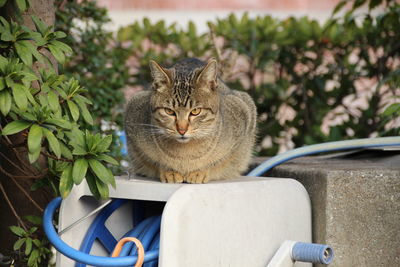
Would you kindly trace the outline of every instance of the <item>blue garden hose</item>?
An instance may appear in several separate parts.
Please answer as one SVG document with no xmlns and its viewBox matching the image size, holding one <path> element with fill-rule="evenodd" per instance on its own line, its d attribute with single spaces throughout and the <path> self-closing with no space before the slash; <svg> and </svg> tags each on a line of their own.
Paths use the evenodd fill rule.
<svg viewBox="0 0 400 267">
<path fill-rule="evenodd" d="M 354 149 L 362 149 L 374 147 L 393 146 L 400 146 L 400 137 L 382 137 L 380 138 L 359 139 L 318 144 L 299 148 L 283 153 L 264 162 L 247 174 L 247 176 L 260 176 L 274 167 L 289 160 L 300 157 L 320 153 Z M 43 223 L 45 232 L 50 241 L 58 251 L 62 252 L 66 256 L 79 262 L 97 266 L 134 266 L 138 256 L 134 256 L 133 244 L 130 243 L 126 244 L 121 252 L 121 257 L 114 258 L 97 256 L 90 255 L 74 249 L 70 247 L 61 240 L 57 234 L 52 223 L 52 216 L 61 203 L 61 198 L 57 198 L 49 203 L 44 213 Z M 128 232 L 125 236 L 137 236 L 146 246 L 145 250 L 150 249 L 145 255 L 145 267 L 152 267 L 157 266 L 158 257 L 159 241 L 160 216 L 154 218 L 150 218 L 142 222 L 132 230 Z M 299 242 L 293 247 L 292 254 L 293 260 L 303 261 L 315 263 L 329 264 L 332 260 L 333 256 L 333 252 L 331 248 L 325 245 L 313 244 L 308 244 Z"/>
<path fill-rule="evenodd" d="M 260 176 L 274 167 L 285 162 L 295 158 L 322 153 L 338 151 L 344 150 L 359 149 L 363 149 L 375 147 L 394 146 L 400 146 L 400 136 L 395 137 L 387 137 L 373 138 L 359 139 L 340 141 L 330 142 L 306 146 L 291 150 L 271 158 L 262 163 L 257 167 L 247 174 L 247 176 Z"/>
<path fill-rule="evenodd" d="M 61 197 L 57 197 L 50 202 L 46 208 L 44 212 L 43 219 L 43 225 L 45 233 L 49 240 L 56 249 L 61 252 L 66 256 L 76 261 L 96 266 L 105 267 L 113 267 L 111 266 L 120 267 L 133 266 L 137 260 L 137 256 L 127 256 L 114 258 L 108 257 L 90 255 L 86 253 L 82 252 L 71 247 L 61 240 L 58 235 L 54 228 L 52 221 L 53 221 L 53 216 L 57 208 L 60 206 L 62 199 Z"/>
</svg>

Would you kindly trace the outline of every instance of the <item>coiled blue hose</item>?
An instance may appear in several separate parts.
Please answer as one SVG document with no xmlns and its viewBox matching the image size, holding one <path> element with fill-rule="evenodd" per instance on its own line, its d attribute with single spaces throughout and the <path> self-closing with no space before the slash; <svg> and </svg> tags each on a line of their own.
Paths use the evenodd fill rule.
<svg viewBox="0 0 400 267">
<path fill-rule="evenodd" d="M 278 165 L 289 160 L 300 157 L 320 153 L 354 149 L 389 146 L 400 146 L 400 137 L 383 137 L 379 138 L 359 139 L 325 143 L 298 148 L 276 156 L 264 162 L 246 175 L 249 176 L 260 176 L 269 170 Z M 135 252 L 131 243 L 126 244 L 121 252 L 121 257 L 115 258 L 94 256 L 81 252 L 70 247 L 59 238 L 52 224 L 52 216 L 61 203 L 61 198 L 57 198 L 50 202 L 45 211 L 43 223 L 45 232 L 51 242 L 57 250 L 61 251 L 64 255 L 77 261 L 92 265 L 101 266 L 133 266 L 138 258 L 134 256 Z M 146 251 L 145 262 L 145 267 L 152 267 L 157 266 L 159 242 L 159 230 L 161 217 L 148 218 L 142 222 L 132 230 L 128 232 L 125 236 L 134 236 L 140 239 L 145 247 L 145 250 L 150 249 L 150 252 Z M 332 261 L 333 253 L 332 249 L 324 245 L 298 243 L 293 247 L 292 256 L 294 260 L 328 264 Z M 329 251 L 329 255 L 323 254 Z"/>
</svg>

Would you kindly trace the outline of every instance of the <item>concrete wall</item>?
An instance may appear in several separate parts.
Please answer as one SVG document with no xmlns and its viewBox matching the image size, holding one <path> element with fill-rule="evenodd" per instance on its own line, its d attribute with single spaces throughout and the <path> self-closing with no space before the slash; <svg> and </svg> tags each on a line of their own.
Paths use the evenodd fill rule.
<svg viewBox="0 0 400 267">
<path fill-rule="evenodd" d="M 292 161 L 277 167 L 266 176 L 296 178 L 305 186 L 311 198 L 313 215 L 313 242 L 329 244 L 334 248 L 335 257 L 331 267 L 346 267 L 361 266 L 365 267 L 392 266 L 400 266 L 400 151 L 370 151 L 368 152 L 360 152 L 331 157 L 311 157 Z"/>
</svg>

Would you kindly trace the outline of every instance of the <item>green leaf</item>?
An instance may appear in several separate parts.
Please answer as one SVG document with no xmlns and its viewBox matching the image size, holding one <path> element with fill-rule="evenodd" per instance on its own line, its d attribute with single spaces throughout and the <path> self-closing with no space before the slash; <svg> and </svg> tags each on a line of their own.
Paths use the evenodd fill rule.
<svg viewBox="0 0 400 267">
<path fill-rule="evenodd" d="M 41 145 L 43 134 L 42 128 L 38 125 L 37 124 L 33 124 L 30 129 L 28 136 L 28 145 L 29 153 L 31 154 L 35 154 L 41 149 Z"/>
<path fill-rule="evenodd" d="M 68 159 L 73 159 L 73 157 L 72 153 L 68 147 L 63 144 L 63 142 L 60 142 L 61 153 L 62 155 L 63 156 Z"/>
<path fill-rule="evenodd" d="M 100 198 L 103 199 L 107 199 L 109 195 L 109 190 L 108 185 L 97 179 L 95 180 L 97 188 L 97 189 L 100 195 Z"/>
<path fill-rule="evenodd" d="M 101 197 L 99 191 L 97 187 L 96 180 L 97 180 L 94 175 L 90 172 L 87 172 L 86 179 L 88 185 L 91 192 L 96 198 L 100 198 Z"/>
<path fill-rule="evenodd" d="M 91 115 L 86 106 L 86 105 L 81 99 L 74 97 L 74 99 L 78 105 L 81 111 L 82 115 L 84 119 L 88 124 L 93 125 L 93 119 Z"/>
<path fill-rule="evenodd" d="M 68 165 L 68 166 L 62 173 L 60 180 L 59 188 L 61 196 L 64 198 L 68 196 L 73 186 L 72 170 L 72 166 L 70 165 Z"/>
<path fill-rule="evenodd" d="M 113 165 L 119 165 L 118 161 L 117 161 L 113 158 L 112 157 L 105 154 L 100 154 L 102 155 L 97 156 L 96 159 L 105 161 Z"/>
<path fill-rule="evenodd" d="M 74 121 L 77 121 L 79 117 L 79 110 L 76 104 L 70 100 L 67 100 L 67 103 L 72 117 Z"/>
<path fill-rule="evenodd" d="M 59 63 L 63 64 L 65 60 L 65 56 L 64 54 L 57 46 L 50 44 L 47 45 L 47 46 L 51 53 L 56 59 Z"/>
<path fill-rule="evenodd" d="M 384 116 L 390 116 L 394 114 L 399 113 L 400 115 L 400 103 L 394 103 L 392 104 L 386 108 L 382 114 Z"/>
<path fill-rule="evenodd" d="M 65 38 L 67 36 L 64 32 L 60 31 L 57 31 L 53 33 L 55 34 L 57 39 Z"/>
<path fill-rule="evenodd" d="M 0 77 L 0 91 L 4 89 L 5 87 L 6 89 L 6 85 L 4 77 Z"/>
<path fill-rule="evenodd" d="M 25 255 L 29 255 L 31 253 L 32 247 L 32 240 L 31 238 L 27 238 L 26 241 L 25 251 Z"/>
<path fill-rule="evenodd" d="M 2 32 L 0 40 L 1 39 L 2 41 L 9 42 L 14 40 L 14 36 L 8 31 L 3 31 L 5 32 Z"/>
<path fill-rule="evenodd" d="M 28 152 L 28 159 L 30 163 L 33 163 L 39 158 L 41 150 L 40 149 L 38 150 L 33 153 Z"/>
<path fill-rule="evenodd" d="M 31 235 L 38 230 L 38 227 L 33 227 L 27 231 L 29 232 L 28 233 Z"/>
<path fill-rule="evenodd" d="M 41 247 L 42 245 L 41 241 L 37 239 L 34 239 L 33 242 L 36 247 Z"/>
<path fill-rule="evenodd" d="M 16 0 L 16 3 L 20 11 L 24 12 L 26 10 L 27 6 L 27 4 L 25 0 Z"/>
<path fill-rule="evenodd" d="M 81 95 L 76 95 L 75 94 L 74 99 L 76 102 L 81 101 L 79 102 L 85 103 L 91 105 L 92 105 L 92 102 L 87 98 Z"/>
<path fill-rule="evenodd" d="M 27 40 L 20 40 L 22 41 L 18 41 L 18 42 L 20 45 L 25 47 L 39 62 L 44 63 L 43 58 L 43 56 L 37 51 L 38 47 L 37 46 L 39 45 L 37 41 L 36 44 L 35 44 Z"/>
<path fill-rule="evenodd" d="M 66 44 L 62 42 L 56 40 L 52 40 L 50 43 L 66 53 L 71 53 L 73 52 L 71 48 L 72 47 L 70 47 Z"/>
<path fill-rule="evenodd" d="M 89 159 L 89 165 L 91 169 L 96 175 L 100 180 L 106 184 L 111 184 L 114 188 L 115 186 L 115 180 L 113 175 L 109 173 L 106 167 L 101 163 L 97 160 L 93 159 Z"/>
<path fill-rule="evenodd" d="M 26 215 L 28 216 L 24 216 L 24 220 L 25 219 L 31 223 L 38 225 L 41 225 L 42 223 L 42 217 L 38 216 L 30 215 Z"/>
<path fill-rule="evenodd" d="M 29 267 L 30 266 L 38 266 L 37 263 L 37 262 L 40 257 L 39 251 L 36 249 L 34 249 L 30 255 L 27 263 Z"/>
<path fill-rule="evenodd" d="M 14 85 L 14 81 L 8 76 L 7 77 L 6 75 L 5 80 L 7 87 L 12 87 Z"/>
<path fill-rule="evenodd" d="M 2 132 L 2 135 L 9 135 L 17 133 L 31 126 L 32 124 L 31 122 L 21 121 L 22 120 L 19 120 L 11 122 L 5 126 Z"/>
<path fill-rule="evenodd" d="M 112 135 L 108 135 L 103 138 L 102 139 L 97 146 L 95 150 L 97 152 L 102 153 L 108 151 L 108 149 L 112 141 Z"/>
<path fill-rule="evenodd" d="M 51 118 L 46 120 L 45 119 L 45 124 L 46 123 L 50 124 L 55 125 L 64 129 L 71 129 L 72 127 L 71 123 L 69 121 L 62 119 Z"/>
<path fill-rule="evenodd" d="M 73 175 L 72 173 L 73 179 L 75 184 L 80 184 L 85 176 L 88 168 L 88 162 L 87 160 L 83 158 L 80 158 L 74 162 L 73 169 Z"/>
<path fill-rule="evenodd" d="M 20 114 L 22 118 L 26 119 L 24 120 L 33 121 L 37 121 L 37 116 L 36 118 L 35 114 L 27 113 L 29 112 L 25 112 Z"/>
<path fill-rule="evenodd" d="M 337 4 L 334 9 L 332 13 L 332 15 L 334 15 L 341 10 L 344 6 L 345 4 L 346 6 L 347 0 L 343 0 Z"/>
<path fill-rule="evenodd" d="M 11 226 L 9 227 L 11 231 L 11 232 L 20 237 L 23 237 L 25 234 L 26 233 L 24 229 L 18 226 Z"/>
<path fill-rule="evenodd" d="M 0 68 L 4 73 L 4 70 L 6 66 L 8 63 L 8 62 L 7 58 L 4 57 L 0 55 Z"/>
<path fill-rule="evenodd" d="M 13 248 L 13 250 L 19 250 L 21 247 L 25 242 L 26 238 L 21 238 L 15 242 Z"/>
<path fill-rule="evenodd" d="M 0 0 L 0 7 L 2 7 L 6 4 L 7 0 Z"/>
<path fill-rule="evenodd" d="M 15 48 L 18 55 L 25 64 L 30 67 L 31 65 L 32 67 L 32 54 L 27 47 L 26 47 L 18 41 L 14 43 Z"/>
<path fill-rule="evenodd" d="M 6 116 L 9 112 L 11 108 L 12 103 L 12 99 L 11 94 L 7 91 L 1 91 L 0 94 L 0 110 L 3 115 Z"/>
<path fill-rule="evenodd" d="M 51 149 L 58 159 L 59 158 L 61 157 L 61 151 L 60 144 L 58 140 L 54 135 L 52 132 L 45 128 L 41 128 L 43 129 L 43 132 L 48 142 Z"/>
<path fill-rule="evenodd" d="M 109 177 L 111 177 L 112 180 L 110 184 L 111 184 L 114 189 L 116 188 L 116 183 L 115 178 L 111 170 L 109 169 L 107 169 L 107 170 Z"/>
<path fill-rule="evenodd" d="M 48 27 L 47 26 L 42 20 L 37 17 L 38 16 L 33 15 L 32 18 L 33 22 L 35 23 L 36 27 L 40 33 L 44 36 L 46 33 Z"/>
<path fill-rule="evenodd" d="M 27 108 L 28 101 L 25 93 L 26 91 L 25 87 L 21 84 L 15 83 L 12 88 L 13 97 L 15 102 L 19 108 L 23 111 L 25 111 Z"/>
<path fill-rule="evenodd" d="M 58 97 L 53 91 L 49 91 L 47 97 L 48 95 L 48 99 L 49 105 L 52 111 L 55 112 L 59 110 L 60 110 L 59 98 Z"/>
<path fill-rule="evenodd" d="M 85 149 L 78 145 L 76 146 L 75 146 L 72 152 L 73 155 L 83 156 L 88 154 L 88 153 Z"/>
<path fill-rule="evenodd" d="M 100 134 L 92 135 L 87 129 L 85 132 L 85 140 L 86 146 L 88 150 L 89 151 L 94 152 L 96 151 L 92 151 L 95 145 L 96 147 L 98 143 L 100 140 Z M 98 142 L 96 142 L 97 140 Z"/>
<path fill-rule="evenodd" d="M 6 19 L 1 16 L 0 15 L 0 20 L 4 26 L 5 29 L 10 29 L 10 25 Z"/>
</svg>

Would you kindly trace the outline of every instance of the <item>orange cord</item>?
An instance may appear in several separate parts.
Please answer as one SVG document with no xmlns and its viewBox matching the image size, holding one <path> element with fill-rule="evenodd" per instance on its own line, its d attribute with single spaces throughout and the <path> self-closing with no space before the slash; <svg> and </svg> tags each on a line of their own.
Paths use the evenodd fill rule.
<svg viewBox="0 0 400 267">
<path fill-rule="evenodd" d="M 133 266 L 136 267 L 142 267 L 144 260 L 144 249 L 142 243 L 137 238 L 131 237 L 125 237 L 120 240 L 115 247 L 111 257 L 118 257 L 121 251 L 124 244 L 128 242 L 134 242 L 138 250 L 138 257 L 135 265 Z"/>
</svg>

